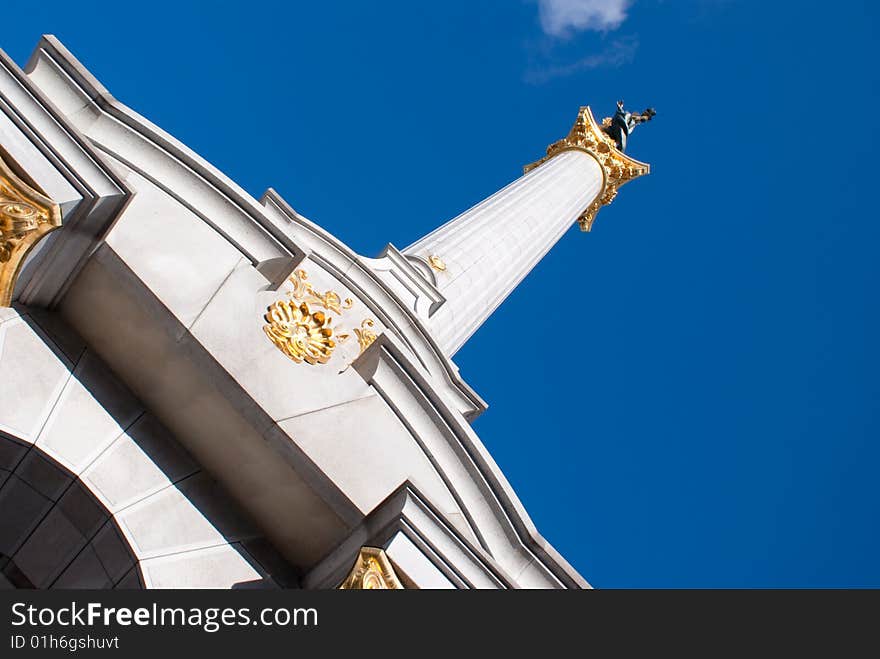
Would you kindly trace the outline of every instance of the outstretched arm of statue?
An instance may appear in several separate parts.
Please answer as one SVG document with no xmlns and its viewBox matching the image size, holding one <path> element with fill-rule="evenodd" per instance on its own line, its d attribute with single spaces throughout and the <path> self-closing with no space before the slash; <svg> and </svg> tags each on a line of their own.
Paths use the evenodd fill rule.
<svg viewBox="0 0 880 659">
<path fill-rule="evenodd" d="M 650 120 L 656 115 L 656 111 L 652 108 L 647 108 L 643 113 L 636 115 L 632 115 L 633 119 L 638 123 L 642 123 Z"/>
</svg>

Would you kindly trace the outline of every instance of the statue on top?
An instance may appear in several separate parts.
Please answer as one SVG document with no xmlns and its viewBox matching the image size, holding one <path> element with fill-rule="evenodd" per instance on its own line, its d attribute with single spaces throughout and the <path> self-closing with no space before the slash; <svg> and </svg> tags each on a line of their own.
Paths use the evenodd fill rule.
<svg viewBox="0 0 880 659">
<path fill-rule="evenodd" d="M 651 120 L 656 114 L 655 110 L 649 107 L 643 112 L 639 114 L 634 114 L 629 112 L 624 109 L 624 103 L 622 100 L 617 102 L 617 110 L 613 117 L 607 118 L 603 120 L 602 125 L 603 131 L 614 140 L 619 151 L 625 152 L 627 143 L 627 139 L 637 125 Z"/>
</svg>

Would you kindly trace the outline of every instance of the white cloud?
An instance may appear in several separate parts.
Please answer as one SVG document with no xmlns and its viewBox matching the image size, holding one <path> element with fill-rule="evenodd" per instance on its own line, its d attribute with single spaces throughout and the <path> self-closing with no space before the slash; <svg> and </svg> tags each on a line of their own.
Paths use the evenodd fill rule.
<svg viewBox="0 0 880 659">
<path fill-rule="evenodd" d="M 564 37 L 575 31 L 593 30 L 598 31 L 609 31 L 617 28 L 627 18 L 627 11 L 633 0 L 538 0 L 540 21 L 545 34 L 556 37 Z"/>
</svg>

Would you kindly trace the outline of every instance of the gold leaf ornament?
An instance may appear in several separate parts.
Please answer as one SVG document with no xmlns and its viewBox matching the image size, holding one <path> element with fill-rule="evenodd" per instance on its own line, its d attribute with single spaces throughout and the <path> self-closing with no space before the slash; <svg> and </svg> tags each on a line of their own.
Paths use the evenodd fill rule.
<svg viewBox="0 0 880 659">
<path fill-rule="evenodd" d="M 305 362 L 311 364 L 327 364 L 336 345 L 332 338 L 334 332 L 330 326 L 331 319 L 321 311 L 312 311 L 307 302 L 303 302 L 298 305 L 291 300 L 280 300 L 270 305 L 264 317 L 267 323 L 263 328 L 264 332 L 277 348 L 295 362 L 300 363 Z"/>
<path fill-rule="evenodd" d="M 343 329 L 337 324 L 339 331 L 335 332 L 330 326 L 334 316 L 316 309 L 322 307 L 343 317 L 343 312 L 352 308 L 354 303 L 351 298 L 342 299 L 335 291 L 318 292 L 308 281 L 308 274 L 302 268 L 289 276 L 288 280 L 292 286 L 287 299 L 277 301 L 268 307 L 263 328 L 265 334 L 279 350 L 296 363 L 328 364 L 338 343 L 344 343 L 353 333 L 357 338 L 361 353 L 377 339 L 374 329 L 375 321 L 369 318 L 363 320 L 359 328 Z"/>
<path fill-rule="evenodd" d="M 41 220 L 41 216 L 37 209 L 29 204 L 21 202 L 2 202 L 0 206 L 0 263 L 6 263 L 10 261 L 15 250 L 25 237 L 32 233 L 37 231 Z"/>
<path fill-rule="evenodd" d="M 0 307 L 6 307 L 11 305 L 13 291 L 21 267 L 28 253 L 45 235 L 61 226 L 60 207 L 40 191 L 33 188 L 15 174 L 11 167 L 0 157 Z"/>
<path fill-rule="evenodd" d="M 304 270 L 300 269 L 290 276 L 289 279 L 294 288 L 289 294 L 291 298 L 322 306 L 328 310 L 340 314 L 345 310 L 351 309 L 353 305 L 353 301 L 349 298 L 342 300 L 340 295 L 332 290 L 321 293 L 315 290 L 311 284 L 307 281 L 308 275 Z"/>
<path fill-rule="evenodd" d="M 589 232 L 599 210 L 613 201 L 620 187 L 631 180 L 650 172 L 650 165 L 634 159 L 617 150 L 614 140 L 602 130 L 602 126 L 609 126 L 611 122 L 610 118 L 603 119 L 601 127 L 596 121 L 589 107 L 585 106 L 580 108 L 576 120 L 567 137 L 557 141 L 547 147 L 546 155 L 539 160 L 524 167 L 524 172 L 529 172 L 560 153 L 573 150 L 583 151 L 593 156 L 603 170 L 603 187 L 599 195 L 582 213 L 578 220 L 581 230 Z"/>
<path fill-rule="evenodd" d="M 357 337 L 361 354 L 365 350 L 376 340 L 377 336 L 373 328 L 376 322 L 369 318 L 368 318 L 363 320 L 360 328 L 354 328 L 353 331 Z"/>
<path fill-rule="evenodd" d="M 404 586 L 396 574 L 393 566 L 382 549 L 373 547 L 362 547 L 354 566 L 345 580 L 338 588 L 344 590 L 387 589 L 391 590 L 404 589 Z"/>
<path fill-rule="evenodd" d="M 431 268 L 437 271 L 442 272 L 446 271 L 447 267 L 445 263 L 442 258 L 437 255 L 429 255 L 428 258 L 428 262 Z"/>
</svg>

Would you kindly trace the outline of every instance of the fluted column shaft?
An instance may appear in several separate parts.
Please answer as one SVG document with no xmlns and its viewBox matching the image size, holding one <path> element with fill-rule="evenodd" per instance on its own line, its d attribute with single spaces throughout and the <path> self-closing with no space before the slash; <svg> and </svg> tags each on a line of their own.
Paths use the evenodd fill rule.
<svg viewBox="0 0 880 659">
<path fill-rule="evenodd" d="M 434 336 L 443 350 L 451 356 L 463 345 L 596 199 L 603 187 L 603 171 L 596 159 L 580 149 L 561 152 L 485 200 L 403 250 L 406 255 L 427 259 L 432 256 L 439 257 L 446 270 L 436 271 L 437 287 L 447 300 L 428 321 Z"/>
</svg>

